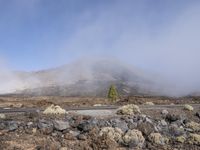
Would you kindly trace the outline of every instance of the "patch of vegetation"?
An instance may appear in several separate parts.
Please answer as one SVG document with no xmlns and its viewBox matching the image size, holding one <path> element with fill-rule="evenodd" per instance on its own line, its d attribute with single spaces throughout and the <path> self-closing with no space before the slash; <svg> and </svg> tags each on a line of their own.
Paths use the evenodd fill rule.
<svg viewBox="0 0 200 150">
<path fill-rule="evenodd" d="M 184 107 L 184 109 L 189 111 L 193 111 L 194 109 L 191 105 L 185 104 Z"/>
<path fill-rule="evenodd" d="M 119 108 L 116 113 L 120 115 L 132 115 L 136 114 L 141 113 L 140 109 L 137 105 L 131 104 L 127 104 L 129 105 L 125 105 Z"/>
<path fill-rule="evenodd" d="M 48 107 L 43 111 L 43 114 L 66 114 L 67 112 L 59 106 L 58 105 L 54 106 L 56 105 L 52 105 Z"/>
<path fill-rule="evenodd" d="M 110 102 L 116 102 L 119 97 L 119 95 L 117 91 L 115 86 L 113 85 L 111 85 L 109 89 L 108 95 L 108 99 L 112 101 Z"/>
</svg>

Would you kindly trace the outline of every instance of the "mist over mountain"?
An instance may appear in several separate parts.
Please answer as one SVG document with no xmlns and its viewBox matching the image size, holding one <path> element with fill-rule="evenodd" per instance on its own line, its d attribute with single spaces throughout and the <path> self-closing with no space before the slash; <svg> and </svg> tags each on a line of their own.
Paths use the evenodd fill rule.
<svg viewBox="0 0 200 150">
<path fill-rule="evenodd" d="M 13 90 L 6 93 L 13 93 L 29 95 L 48 95 L 71 96 L 106 96 L 108 88 L 112 84 L 116 85 L 116 86 L 121 95 L 147 94 L 155 94 L 156 90 L 153 87 L 155 83 L 147 75 L 137 68 L 128 65 L 116 60 L 102 59 L 97 60 L 80 60 L 73 63 L 64 65 L 56 68 L 34 72 L 15 72 L 15 77 L 22 86 L 17 87 Z"/>
<path fill-rule="evenodd" d="M 145 95 L 177 96 L 184 96 L 188 95 L 192 93 L 198 94 L 198 90 L 190 91 L 184 91 L 188 88 L 182 88 L 165 79 L 164 77 L 142 70 L 133 66 L 114 59 L 83 59 L 62 66 L 50 69 L 31 72 L 16 71 L 14 72 L 8 72 L 4 75 L 6 78 L 4 88 L 0 89 L 0 94 L 13 94 L 39 96 L 43 95 L 44 96 L 91 96 L 104 97 L 107 95 L 108 89 L 110 85 L 114 84 L 119 92 L 122 96 Z"/>
</svg>

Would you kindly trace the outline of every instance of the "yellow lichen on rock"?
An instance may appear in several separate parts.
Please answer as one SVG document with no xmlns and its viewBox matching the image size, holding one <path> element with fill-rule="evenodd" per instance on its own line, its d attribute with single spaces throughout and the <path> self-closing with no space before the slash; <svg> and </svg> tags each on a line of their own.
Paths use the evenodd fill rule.
<svg viewBox="0 0 200 150">
<path fill-rule="evenodd" d="M 56 105 L 52 105 L 48 107 L 43 111 L 43 114 L 66 114 L 67 113 L 66 110 L 61 108 L 60 106 Z"/>
<path fill-rule="evenodd" d="M 103 128 L 102 128 L 99 134 L 100 136 L 105 135 L 106 135 L 110 138 L 115 140 L 116 142 L 120 142 L 122 138 L 122 134 L 123 134 L 122 130 L 116 127 L 117 128 L 109 127 L 105 127 Z"/>
<path fill-rule="evenodd" d="M 141 113 L 140 109 L 137 105 L 131 104 L 127 105 L 121 107 L 117 110 L 117 114 L 124 115 L 133 115 L 139 113 Z"/>
<path fill-rule="evenodd" d="M 193 111 L 194 109 L 191 105 L 185 104 L 184 107 L 184 109 L 189 111 Z"/>
<path fill-rule="evenodd" d="M 200 135 L 198 134 L 190 134 L 189 137 L 188 142 L 189 144 L 193 144 L 200 145 Z"/>
<path fill-rule="evenodd" d="M 132 143 L 136 144 L 137 147 L 142 147 L 144 143 L 145 140 L 143 136 L 141 131 L 133 129 L 134 130 L 128 130 L 128 131 L 123 137 L 123 139 L 124 143 L 128 145 Z"/>
<path fill-rule="evenodd" d="M 183 136 L 178 136 L 177 138 L 176 136 L 176 141 L 180 143 L 184 143 L 186 140 L 187 139 Z"/>
<path fill-rule="evenodd" d="M 191 129 L 192 129 L 192 130 L 197 132 L 200 131 L 200 124 L 192 121 L 188 123 L 187 122 L 186 127 Z"/>
<path fill-rule="evenodd" d="M 157 144 L 162 145 L 166 143 L 164 142 L 169 140 L 168 139 L 163 137 L 160 133 L 151 133 L 148 138 L 149 140 L 150 141 L 155 144 Z"/>
<path fill-rule="evenodd" d="M 0 119 L 5 119 L 6 117 L 6 115 L 1 113 L 0 115 Z"/>
</svg>

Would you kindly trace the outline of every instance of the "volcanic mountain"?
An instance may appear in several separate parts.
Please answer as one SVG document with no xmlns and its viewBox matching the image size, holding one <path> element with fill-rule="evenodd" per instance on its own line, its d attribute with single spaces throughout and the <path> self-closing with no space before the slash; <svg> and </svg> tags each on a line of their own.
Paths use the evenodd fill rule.
<svg viewBox="0 0 200 150">
<path fill-rule="evenodd" d="M 145 74 L 137 69 L 129 65 L 127 65 L 115 60 L 111 60 L 104 59 L 100 60 L 82 60 L 55 68 L 51 69 L 34 72 L 15 72 L 15 75 L 20 82 L 20 86 L 11 93 L 19 94 L 28 95 L 65 96 L 106 96 L 108 88 L 113 83 L 116 87 L 120 94 L 124 95 L 147 94 L 155 94 L 154 90 L 151 88 L 154 84 L 154 82 L 145 76 Z"/>
</svg>

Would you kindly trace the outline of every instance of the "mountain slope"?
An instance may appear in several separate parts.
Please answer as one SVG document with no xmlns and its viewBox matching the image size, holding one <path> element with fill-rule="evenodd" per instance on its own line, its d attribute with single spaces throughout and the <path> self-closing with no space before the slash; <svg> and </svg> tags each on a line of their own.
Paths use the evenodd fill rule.
<svg viewBox="0 0 200 150">
<path fill-rule="evenodd" d="M 24 83 L 23 89 L 17 89 L 15 93 L 21 94 L 36 95 L 49 95 L 72 96 L 106 96 L 107 90 L 111 84 L 115 84 L 119 92 L 124 95 L 143 94 L 150 94 L 154 92 L 150 88 L 154 83 L 146 77 L 142 72 L 137 69 L 114 60 L 109 60 L 103 59 L 105 60 L 92 60 L 88 61 L 86 60 L 78 61 L 74 63 L 62 66 L 57 68 L 35 72 L 28 73 L 20 72 L 17 73 L 18 78 Z"/>
</svg>

